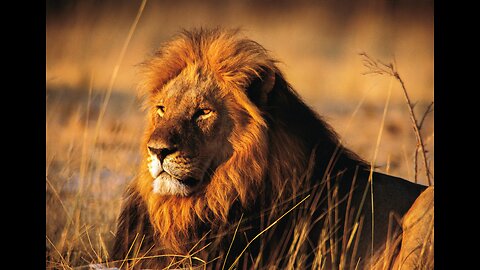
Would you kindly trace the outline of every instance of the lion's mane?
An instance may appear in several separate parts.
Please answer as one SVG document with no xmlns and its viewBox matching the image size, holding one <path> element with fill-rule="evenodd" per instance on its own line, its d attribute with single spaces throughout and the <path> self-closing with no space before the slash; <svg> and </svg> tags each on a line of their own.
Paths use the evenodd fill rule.
<svg viewBox="0 0 480 270">
<path fill-rule="evenodd" d="M 175 77 L 184 69 L 194 65 L 199 66 L 213 78 L 225 97 L 229 91 L 234 98 L 226 99 L 234 125 L 230 141 L 233 148 L 233 155 L 213 172 L 210 182 L 204 191 L 187 197 L 161 196 L 152 193 L 152 178 L 148 172 L 146 164 L 142 164 L 139 174 L 130 189 L 130 196 L 136 196 L 135 202 L 144 204 L 156 239 L 160 239 L 162 248 L 174 253 L 184 253 L 206 232 L 232 222 L 231 215 L 239 208 L 243 211 L 261 211 L 250 208 L 254 205 L 267 208 L 276 202 L 288 200 L 305 190 L 313 181 L 320 181 L 325 174 L 348 168 L 353 168 L 366 165 L 361 159 L 340 144 L 338 137 L 326 123 L 302 101 L 286 80 L 283 74 L 277 67 L 277 63 L 261 45 L 243 37 L 238 30 L 200 30 L 184 31 L 172 40 L 164 44 L 151 59 L 141 65 L 142 80 L 140 90 L 149 106 L 149 95 Z M 253 86 L 262 84 L 268 74 L 274 76 L 275 82 L 270 92 L 263 97 L 261 92 L 256 94 Z M 144 146 L 152 129 L 152 125 L 147 124 Z M 314 175 L 319 177 L 312 181 Z M 147 154 L 144 150 L 144 161 Z"/>
</svg>

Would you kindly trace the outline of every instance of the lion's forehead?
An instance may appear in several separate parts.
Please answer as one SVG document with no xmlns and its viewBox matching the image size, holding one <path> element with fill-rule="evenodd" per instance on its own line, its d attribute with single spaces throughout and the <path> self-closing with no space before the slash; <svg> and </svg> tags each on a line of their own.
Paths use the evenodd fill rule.
<svg viewBox="0 0 480 270">
<path fill-rule="evenodd" d="M 167 95 L 194 95 L 214 94 L 218 88 L 218 84 L 213 74 L 206 72 L 202 71 L 201 67 L 189 65 L 182 70 L 176 77 L 172 79 L 164 85 L 164 89 L 167 93 Z"/>
<path fill-rule="evenodd" d="M 157 98 L 159 103 L 170 108 L 178 111 L 187 112 L 197 109 L 201 107 L 217 106 L 222 103 L 220 89 L 211 79 L 197 80 L 192 80 L 181 75 L 173 79 L 163 87 Z"/>
</svg>

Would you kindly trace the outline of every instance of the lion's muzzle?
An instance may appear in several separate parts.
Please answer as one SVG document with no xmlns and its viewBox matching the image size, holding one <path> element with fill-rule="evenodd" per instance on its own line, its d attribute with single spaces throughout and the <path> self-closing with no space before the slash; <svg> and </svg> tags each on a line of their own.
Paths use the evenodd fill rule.
<svg viewBox="0 0 480 270">
<path fill-rule="evenodd" d="M 167 156 L 177 151 L 175 147 L 166 143 L 162 140 L 154 139 L 151 138 L 148 142 L 147 146 L 148 154 L 149 154 L 148 161 L 148 167 L 149 171 L 153 178 L 155 178 L 161 174 L 164 170 L 162 164 Z"/>
<path fill-rule="evenodd" d="M 163 195 L 174 195 L 185 196 L 189 195 L 200 182 L 201 178 L 196 176 L 199 174 L 199 170 L 196 168 L 194 160 L 182 158 L 180 152 L 172 149 L 160 149 L 149 146 L 147 147 L 148 153 L 147 164 L 149 172 L 153 178 L 152 188 L 154 193 L 157 193 Z"/>
</svg>

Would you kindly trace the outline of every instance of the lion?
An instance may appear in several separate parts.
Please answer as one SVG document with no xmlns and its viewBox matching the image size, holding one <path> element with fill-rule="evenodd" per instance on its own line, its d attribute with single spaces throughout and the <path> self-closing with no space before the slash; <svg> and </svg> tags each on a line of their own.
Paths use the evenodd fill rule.
<svg viewBox="0 0 480 270">
<path fill-rule="evenodd" d="M 144 97 L 147 123 L 141 149 L 143 160 L 136 177 L 128 186 L 117 224 L 117 230 L 111 255 L 124 266 L 141 269 L 184 268 L 199 267 L 213 269 L 311 268 L 356 268 L 368 263 L 370 255 L 384 247 L 388 235 L 401 235 L 401 226 L 392 217 L 402 217 L 425 187 L 399 178 L 373 171 L 367 162 L 341 144 L 339 137 L 325 121 L 304 103 L 285 77 L 267 50 L 256 42 L 244 37 L 240 31 L 216 28 L 185 30 L 161 46 L 154 55 L 140 65 L 142 78 L 139 84 L 140 95 Z"/>
<path fill-rule="evenodd" d="M 431 186 L 421 193 L 412 206 L 404 216 L 402 224 L 401 248 L 393 264 L 393 269 L 434 269 L 434 263 L 433 259 L 434 247 L 434 187 Z"/>
<path fill-rule="evenodd" d="M 374 270 L 387 269 L 401 270 L 402 269 L 434 269 L 434 186 L 430 186 L 421 193 L 407 212 L 403 217 L 401 223 L 401 234 L 396 234 L 386 240 L 390 242 L 384 249 L 380 249 L 370 260 L 368 269 Z"/>
</svg>

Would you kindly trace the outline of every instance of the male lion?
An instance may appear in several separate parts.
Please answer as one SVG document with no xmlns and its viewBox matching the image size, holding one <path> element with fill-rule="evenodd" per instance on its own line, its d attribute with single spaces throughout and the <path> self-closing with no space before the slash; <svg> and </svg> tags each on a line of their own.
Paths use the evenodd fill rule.
<svg viewBox="0 0 480 270">
<path fill-rule="evenodd" d="M 370 171 L 369 165 L 343 146 L 330 126 L 303 102 L 285 79 L 275 62 L 261 45 L 243 37 L 235 30 L 202 29 L 184 32 L 162 46 L 142 67 L 143 80 L 139 86 L 145 97 L 148 122 L 142 147 L 143 162 L 137 176 L 128 188 L 118 221 L 118 226 L 112 256 L 130 267 L 156 269 L 165 267 L 176 268 L 200 266 L 215 269 L 234 267 L 244 268 L 353 268 L 368 264 L 370 255 L 384 248 L 387 237 L 400 234 L 398 223 L 392 217 L 402 217 L 425 187 L 401 179 Z"/>
</svg>

